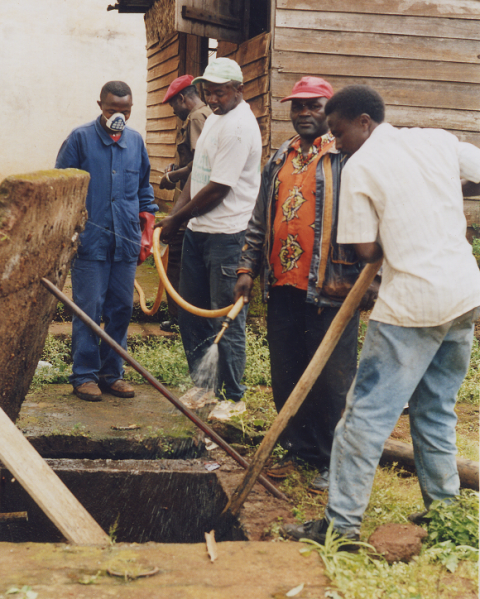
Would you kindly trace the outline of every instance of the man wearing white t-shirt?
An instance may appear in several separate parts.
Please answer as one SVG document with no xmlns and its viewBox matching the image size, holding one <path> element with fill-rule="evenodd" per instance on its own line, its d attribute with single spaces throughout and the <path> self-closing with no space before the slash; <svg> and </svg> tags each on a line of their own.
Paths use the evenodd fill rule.
<svg viewBox="0 0 480 599">
<path fill-rule="evenodd" d="M 324 519 L 307 522 L 300 526 L 285 525 L 285 533 L 297 539 L 304 537 L 323 543 L 328 526 L 333 521 L 334 530 L 349 539 L 357 540 L 383 446 L 408 401 L 416 468 L 426 510 L 434 500 L 452 500 L 459 492 L 459 478 L 456 464 L 455 407 L 456 395 L 468 369 L 475 321 L 480 315 L 480 272 L 466 238 L 466 221 L 463 211 L 462 178 L 472 182 L 480 189 L 480 148 L 461 142 L 447 131 L 432 129 L 397 129 L 384 122 L 383 99 L 369 86 L 354 85 L 340 90 L 326 105 L 325 112 L 338 149 L 351 156 L 342 173 L 337 242 L 353 245 L 360 256 L 369 263 L 384 258 L 382 281 L 377 302 L 372 312 L 356 378 L 348 394 L 346 410 L 335 431 L 330 468 L 329 500 Z M 426 512 L 412 515 L 411 520 L 418 523 Z"/>
<path fill-rule="evenodd" d="M 225 58 L 217 58 L 208 65 L 203 75 L 191 83 L 201 82 L 206 102 L 212 111 L 197 142 L 191 176 L 170 215 L 160 223 L 162 227 L 162 240 L 168 243 L 182 222 L 189 220 L 184 239 L 180 280 L 180 295 L 188 302 L 200 308 L 213 309 L 223 308 L 231 303 L 236 279 L 236 270 L 244 240 L 245 232 L 259 191 L 262 142 L 258 124 L 249 106 L 243 99 L 243 77 L 241 69 L 235 61 Z M 231 324 L 219 344 L 219 358 L 216 394 L 238 402 L 242 397 L 246 388 L 241 383 L 245 365 L 245 333 L 246 307 Z M 196 384 L 196 366 L 212 343 L 214 335 L 219 331 L 222 319 L 209 320 L 179 309 L 179 324 L 191 376 Z"/>
</svg>

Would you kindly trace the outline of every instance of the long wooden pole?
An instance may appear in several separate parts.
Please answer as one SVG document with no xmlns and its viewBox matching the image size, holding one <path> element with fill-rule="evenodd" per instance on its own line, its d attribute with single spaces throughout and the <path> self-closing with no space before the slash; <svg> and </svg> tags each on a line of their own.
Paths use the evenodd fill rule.
<svg viewBox="0 0 480 599">
<path fill-rule="evenodd" d="M 86 314 L 53 284 L 48 279 L 42 278 L 41 281 L 44 286 L 73 312 L 105 342 L 111 347 L 128 363 L 138 372 L 156 389 L 161 393 L 179 410 L 244 468 L 248 468 L 249 463 L 212 429 L 203 422 L 195 413 L 191 411 L 165 387 L 156 379 L 138 362 L 124 349 L 117 343 L 100 327 Z M 289 499 L 269 481 L 265 477 L 261 476 L 257 479 L 271 494 L 280 499 L 287 501 Z"/>
<path fill-rule="evenodd" d="M 381 266 L 382 260 L 366 265 L 332 322 L 324 338 L 318 348 L 311 361 L 264 438 L 246 472 L 244 478 L 231 497 L 222 514 L 226 516 L 227 512 L 233 516 L 237 514 L 260 474 L 280 435 L 291 419 L 295 415 L 323 369 L 348 323 L 359 306 L 360 302 Z"/>
</svg>

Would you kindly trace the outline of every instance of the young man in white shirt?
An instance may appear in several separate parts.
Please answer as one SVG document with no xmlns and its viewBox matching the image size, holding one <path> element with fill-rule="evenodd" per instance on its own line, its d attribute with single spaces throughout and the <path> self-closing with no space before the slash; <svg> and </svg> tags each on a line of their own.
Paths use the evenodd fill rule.
<svg viewBox="0 0 480 599">
<path fill-rule="evenodd" d="M 168 243 L 182 222 L 189 220 L 184 239 L 180 280 L 180 295 L 188 302 L 200 308 L 212 309 L 223 308 L 231 303 L 236 282 L 236 271 L 247 227 L 259 190 L 262 143 L 258 124 L 249 106 L 243 99 L 243 77 L 241 69 L 235 61 L 225 58 L 217 58 L 208 65 L 203 76 L 194 80 L 191 84 L 202 83 L 205 99 L 213 113 L 208 118 L 197 142 L 191 176 L 170 215 L 162 221 L 162 240 Z M 231 324 L 219 343 L 219 358 L 216 394 L 235 401 L 241 400 L 246 388 L 241 383 L 245 365 L 245 333 L 246 307 Z M 211 344 L 220 327 L 222 319 L 209 320 L 179 309 L 179 324 L 191 376 L 196 384 L 196 367 Z"/>
<path fill-rule="evenodd" d="M 478 184 L 480 180 L 480 148 L 461 142 L 447 131 L 431 129 L 397 129 L 384 122 L 384 104 L 377 92 L 367 86 L 356 85 L 345 88 L 332 97 L 324 109 L 338 149 L 352 156 L 343 170 L 337 242 L 353 244 L 359 256 L 370 263 L 384 257 L 382 281 L 377 302 L 371 316 L 356 378 L 348 394 L 346 410 L 335 432 L 332 455 L 328 506 L 323 520 L 307 522 L 300 526 L 285 525 L 285 533 L 296 539 L 304 537 L 323 543 L 330 521 L 339 534 L 358 541 L 362 518 L 370 496 L 374 475 L 386 440 L 391 433 L 404 407 L 408 401 L 416 468 L 426 509 L 434 500 L 453 499 L 459 492 L 459 479 L 456 464 L 455 411 L 456 394 L 468 369 L 475 320 L 480 316 L 480 272 L 466 238 L 466 220 L 463 213 L 462 178 Z"/>
</svg>

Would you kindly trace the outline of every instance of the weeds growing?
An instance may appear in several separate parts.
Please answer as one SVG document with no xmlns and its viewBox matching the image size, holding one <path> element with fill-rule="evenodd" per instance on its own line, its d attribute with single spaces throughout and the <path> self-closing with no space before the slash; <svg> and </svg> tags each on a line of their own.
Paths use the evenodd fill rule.
<svg viewBox="0 0 480 599">
<path fill-rule="evenodd" d="M 380 556 L 371 552 L 372 548 L 364 543 L 360 543 L 358 553 L 354 554 L 344 551 L 344 545 L 352 542 L 347 542 L 333 532 L 331 524 L 324 546 L 309 540 L 305 541 L 306 545 L 300 552 L 307 555 L 316 550 L 324 564 L 326 574 L 335 586 L 328 590 L 325 596 L 334 599 L 378 599 L 383 598 L 408 599 L 430 599 L 460 597 L 455 591 L 456 586 L 465 591 L 465 584 L 473 589 L 476 576 L 478 553 L 478 494 L 466 490 L 455 502 L 447 505 L 442 502 L 434 502 L 429 513 L 428 537 L 420 555 L 407 564 L 398 562 L 390 565 Z M 457 577 L 448 579 L 447 572 L 461 574 L 463 578 Z"/>
</svg>

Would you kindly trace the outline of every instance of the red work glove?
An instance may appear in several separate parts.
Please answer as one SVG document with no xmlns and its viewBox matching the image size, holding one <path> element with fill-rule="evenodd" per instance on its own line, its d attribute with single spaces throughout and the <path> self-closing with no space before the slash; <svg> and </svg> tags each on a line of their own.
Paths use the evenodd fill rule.
<svg viewBox="0 0 480 599">
<path fill-rule="evenodd" d="M 142 264 L 145 259 L 152 253 L 153 239 L 153 235 L 155 220 L 154 214 L 146 212 L 139 213 L 140 224 L 142 232 L 141 243 L 141 248 L 137 263 L 137 265 Z"/>
</svg>

